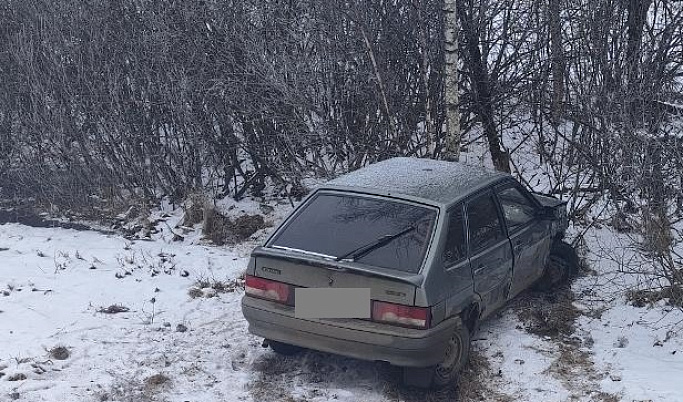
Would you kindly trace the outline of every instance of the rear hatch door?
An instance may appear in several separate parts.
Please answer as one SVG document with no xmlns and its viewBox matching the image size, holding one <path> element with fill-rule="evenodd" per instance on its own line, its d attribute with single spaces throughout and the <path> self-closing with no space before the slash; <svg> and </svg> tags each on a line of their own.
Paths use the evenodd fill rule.
<svg viewBox="0 0 683 402">
<path fill-rule="evenodd" d="M 296 287 L 317 288 L 370 288 L 372 299 L 413 306 L 415 302 L 415 289 L 422 284 L 421 272 L 433 238 L 439 211 L 437 207 L 398 198 L 327 189 L 315 192 L 280 226 L 264 246 L 254 251 L 256 275 L 290 284 Z"/>
</svg>

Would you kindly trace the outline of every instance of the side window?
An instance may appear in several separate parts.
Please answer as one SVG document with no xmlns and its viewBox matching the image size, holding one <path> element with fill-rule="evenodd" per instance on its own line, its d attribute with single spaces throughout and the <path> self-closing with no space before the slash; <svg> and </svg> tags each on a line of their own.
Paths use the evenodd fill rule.
<svg viewBox="0 0 683 402">
<path fill-rule="evenodd" d="M 444 261 L 447 266 L 458 262 L 466 257 L 466 241 L 462 206 L 458 206 L 450 211 L 449 223 L 444 254 Z"/>
<path fill-rule="evenodd" d="M 518 189 L 514 187 L 508 187 L 498 191 L 498 196 L 509 231 L 512 232 L 525 225 L 533 219 L 536 208 L 526 196 Z"/>
<path fill-rule="evenodd" d="M 502 228 L 498 212 L 492 194 L 489 193 L 478 197 L 468 203 L 468 216 L 470 247 L 473 253 L 480 251 L 504 239 L 505 235 Z"/>
</svg>

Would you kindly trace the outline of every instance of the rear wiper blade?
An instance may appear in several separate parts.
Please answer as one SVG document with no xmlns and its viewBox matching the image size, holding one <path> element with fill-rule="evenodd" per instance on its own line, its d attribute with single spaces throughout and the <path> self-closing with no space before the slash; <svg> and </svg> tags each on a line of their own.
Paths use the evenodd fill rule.
<svg viewBox="0 0 683 402">
<path fill-rule="evenodd" d="M 400 237 L 412 231 L 416 230 L 416 227 L 411 225 L 394 234 L 389 234 L 382 236 L 375 240 L 367 244 L 357 248 L 336 258 L 335 261 L 348 260 L 353 261 L 375 250 L 385 246 L 395 239 Z"/>
</svg>

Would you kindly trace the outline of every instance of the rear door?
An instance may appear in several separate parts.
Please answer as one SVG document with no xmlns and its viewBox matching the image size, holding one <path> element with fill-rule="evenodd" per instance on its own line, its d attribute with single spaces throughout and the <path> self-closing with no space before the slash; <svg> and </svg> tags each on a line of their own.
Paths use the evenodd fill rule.
<svg viewBox="0 0 683 402">
<path fill-rule="evenodd" d="M 507 183 L 496 188 L 497 196 L 500 203 L 514 255 L 513 276 L 511 294 L 511 298 L 527 288 L 542 275 L 544 264 L 550 245 L 549 222 L 537 218 L 538 204 L 530 197 L 528 193 L 515 183 Z"/>
<path fill-rule="evenodd" d="M 485 192 L 470 200 L 466 205 L 466 210 L 468 233 L 468 245 L 471 265 L 475 286 L 475 290 L 480 296 L 484 305 L 483 315 L 487 315 L 506 302 L 509 294 L 512 274 L 513 257 L 510 243 L 504 231 L 501 217 L 492 192 Z"/>
</svg>

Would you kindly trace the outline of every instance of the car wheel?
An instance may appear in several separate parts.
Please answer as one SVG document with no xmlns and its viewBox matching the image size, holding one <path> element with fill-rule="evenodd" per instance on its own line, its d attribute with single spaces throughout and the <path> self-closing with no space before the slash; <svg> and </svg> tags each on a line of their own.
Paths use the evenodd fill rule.
<svg viewBox="0 0 683 402">
<path fill-rule="evenodd" d="M 542 290 L 548 290 L 558 285 L 563 284 L 578 273 L 579 265 L 579 258 L 574 248 L 567 243 L 558 241 L 553 244 L 551 248 L 544 274 L 538 282 L 538 288 Z"/>
<path fill-rule="evenodd" d="M 272 340 L 268 340 L 268 344 L 273 351 L 280 355 L 289 356 L 294 355 L 301 352 L 304 348 L 298 346 Z"/>
<path fill-rule="evenodd" d="M 443 361 L 434 367 L 434 374 L 433 385 L 439 389 L 455 382 L 458 377 L 460 372 L 467 362 L 469 358 L 470 346 L 471 346 L 469 329 L 464 326 L 459 326 L 449 340 Z"/>
<path fill-rule="evenodd" d="M 471 346 L 469 329 L 461 325 L 454 332 L 447 344 L 443 361 L 435 366 L 424 368 L 417 368 L 407 367 L 403 369 L 404 384 L 422 388 L 443 388 L 455 384 L 460 372 L 467 362 L 469 358 L 470 346 Z"/>
</svg>

